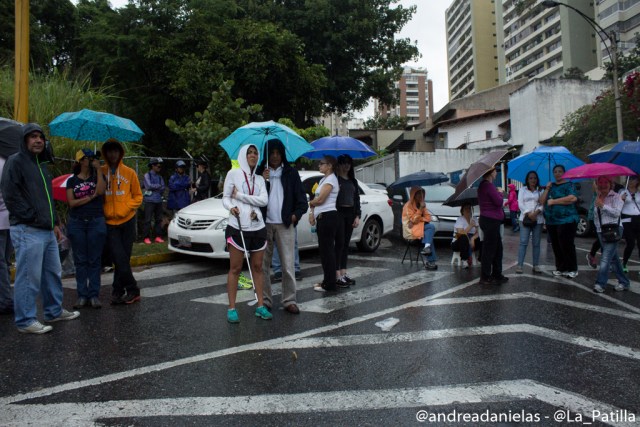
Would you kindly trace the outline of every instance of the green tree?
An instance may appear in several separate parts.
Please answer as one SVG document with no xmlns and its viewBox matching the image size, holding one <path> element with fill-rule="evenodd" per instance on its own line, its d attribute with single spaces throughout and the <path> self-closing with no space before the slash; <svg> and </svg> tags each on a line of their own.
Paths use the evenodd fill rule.
<svg viewBox="0 0 640 427">
<path fill-rule="evenodd" d="M 588 80 L 588 77 L 584 75 L 584 72 L 578 67 L 572 67 L 568 69 L 567 69 L 565 73 L 560 77 L 560 79 L 581 80 Z"/>
<path fill-rule="evenodd" d="M 376 112 L 374 117 L 368 118 L 364 123 L 364 129 L 369 130 L 403 130 L 407 128 L 408 120 L 407 116 L 392 116 L 384 117 Z"/>
</svg>

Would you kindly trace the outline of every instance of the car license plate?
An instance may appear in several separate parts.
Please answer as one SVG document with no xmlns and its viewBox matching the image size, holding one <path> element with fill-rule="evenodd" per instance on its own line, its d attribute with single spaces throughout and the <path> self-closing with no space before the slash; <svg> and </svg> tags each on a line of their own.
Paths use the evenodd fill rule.
<svg viewBox="0 0 640 427">
<path fill-rule="evenodd" d="M 179 247 L 183 247 L 190 248 L 191 246 L 191 238 L 188 236 L 178 236 L 178 245 Z"/>
</svg>

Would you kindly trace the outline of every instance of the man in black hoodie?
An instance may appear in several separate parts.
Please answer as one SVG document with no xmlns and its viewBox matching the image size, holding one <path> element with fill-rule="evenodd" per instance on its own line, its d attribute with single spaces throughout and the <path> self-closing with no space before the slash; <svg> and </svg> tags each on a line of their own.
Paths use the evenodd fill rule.
<svg viewBox="0 0 640 427">
<path fill-rule="evenodd" d="M 282 264 L 282 293 L 281 302 L 287 312 L 294 314 L 299 314 L 299 309 L 296 302 L 296 282 L 294 268 L 294 262 L 295 228 L 299 220 L 306 212 L 308 208 L 308 203 L 298 171 L 287 163 L 284 144 L 278 139 L 268 141 L 265 145 L 266 156 L 257 172 L 262 174 L 267 181 L 267 189 L 269 193 L 269 201 L 263 216 L 265 220 L 267 232 L 267 247 L 263 261 L 264 282 L 263 289 L 264 305 L 270 309 L 272 305 L 272 295 L 270 273 L 275 241 Z"/>
<path fill-rule="evenodd" d="M 51 326 L 41 324 L 37 319 L 36 299 L 41 292 L 45 322 L 76 319 L 79 315 L 79 311 L 70 312 L 62 308 L 63 292 L 61 278 L 61 267 L 57 240 L 62 236 L 57 226 L 50 173 L 46 167 L 45 136 L 39 125 L 31 123 L 23 126 L 23 140 L 19 152 L 9 157 L 3 170 L 1 182 L 2 193 L 9 213 L 11 239 L 16 253 L 16 275 L 14 287 L 14 300 L 15 322 L 19 331 L 25 333 L 43 334 L 52 330 Z"/>
</svg>

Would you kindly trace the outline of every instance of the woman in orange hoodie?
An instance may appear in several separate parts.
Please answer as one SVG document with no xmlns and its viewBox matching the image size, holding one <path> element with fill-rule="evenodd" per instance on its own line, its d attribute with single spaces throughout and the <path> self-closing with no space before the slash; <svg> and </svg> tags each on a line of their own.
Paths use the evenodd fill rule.
<svg viewBox="0 0 640 427">
<path fill-rule="evenodd" d="M 426 207 L 425 201 L 425 190 L 421 187 L 415 186 L 411 188 L 409 201 L 404 205 L 402 214 L 403 230 L 403 237 L 408 240 L 414 240 L 421 239 L 424 246 L 421 252 L 427 259 L 427 264 L 426 268 L 430 270 L 436 270 L 437 266 L 435 263 L 437 259 L 433 239 L 435 232 L 435 227 L 431 223 L 431 216 Z"/>
</svg>

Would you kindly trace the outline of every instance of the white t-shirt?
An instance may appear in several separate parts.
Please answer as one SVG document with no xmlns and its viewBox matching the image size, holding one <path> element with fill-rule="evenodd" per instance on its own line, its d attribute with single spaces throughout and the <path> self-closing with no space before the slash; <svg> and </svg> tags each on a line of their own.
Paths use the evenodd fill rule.
<svg viewBox="0 0 640 427">
<path fill-rule="evenodd" d="M 456 240 L 457 229 L 465 229 L 470 225 L 464 216 L 461 216 L 457 218 L 457 219 L 454 226 L 453 237 L 452 243 L 453 242 L 457 241 Z M 477 227 L 473 227 L 469 230 L 468 234 L 469 236 L 473 236 L 477 231 Z M 472 217 L 476 224 L 478 223 L 478 219 L 474 217 Z"/>
<path fill-rule="evenodd" d="M 315 197 L 318 197 L 324 185 L 331 185 L 332 187 L 331 192 L 322 204 L 314 207 L 314 217 L 317 218 L 320 213 L 332 211 L 336 211 L 336 202 L 339 191 L 339 184 L 336 175 L 332 173 L 329 175 L 324 177 L 320 180 L 317 188 L 315 192 Z"/>
</svg>

